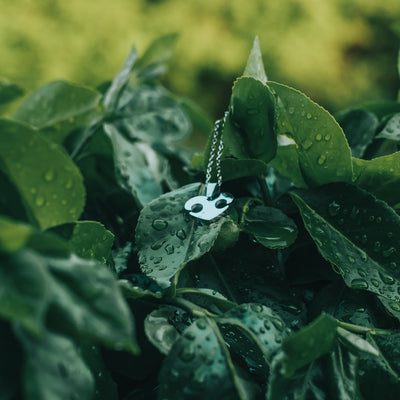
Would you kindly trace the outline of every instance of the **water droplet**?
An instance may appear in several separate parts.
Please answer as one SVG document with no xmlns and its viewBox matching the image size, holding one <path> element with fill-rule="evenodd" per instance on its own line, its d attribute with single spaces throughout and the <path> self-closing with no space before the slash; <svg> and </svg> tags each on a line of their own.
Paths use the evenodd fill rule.
<svg viewBox="0 0 400 400">
<path fill-rule="evenodd" d="M 321 134 L 317 134 L 315 137 L 316 142 L 317 141 L 321 141 L 322 139 L 322 135 Z"/>
<path fill-rule="evenodd" d="M 62 205 L 67 205 L 67 200 L 63 199 L 61 202 Z"/>
<path fill-rule="evenodd" d="M 341 207 L 337 202 L 333 201 L 328 206 L 328 211 L 331 216 L 337 216 L 339 213 L 341 209 Z"/>
<path fill-rule="evenodd" d="M 380 283 L 378 280 L 373 278 L 372 280 L 371 278 L 371 282 L 373 286 L 378 287 Z"/>
<path fill-rule="evenodd" d="M 55 173 L 53 169 L 51 169 L 47 170 L 44 174 L 43 177 L 46 182 L 50 182 L 54 180 L 55 178 Z"/>
<path fill-rule="evenodd" d="M 370 222 L 373 222 L 375 220 L 375 216 L 371 215 L 372 216 L 368 216 L 370 217 L 368 218 Z"/>
<path fill-rule="evenodd" d="M 182 229 L 181 229 L 177 231 L 176 234 L 176 235 L 180 240 L 184 240 L 186 238 L 186 234 L 184 230 Z"/>
<path fill-rule="evenodd" d="M 317 160 L 318 165 L 322 165 L 324 164 L 326 160 L 326 156 L 324 155 L 320 155 L 320 156 Z"/>
<path fill-rule="evenodd" d="M 155 219 L 152 224 L 152 227 L 156 230 L 160 231 L 166 229 L 168 225 L 168 222 L 162 219 Z"/>
<path fill-rule="evenodd" d="M 196 336 L 195 335 L 193 332 L 187 331 L 189 332 L 185 332 L 184 335 L 184 337 L 189 340 L 192 341 L 194 340 Z"/>
<path fill-rule="evenodd" d="M 393 232 L 387 232 L 387 236 L 389 239 L 393 237 Z"/>
<path fill-rule="evenodd" d="M 275 318 L 271 318 L 271 321 L 274 326 L 277 330 L 282 332 L 284 328 L 284 326 L 283 322 L 279 319 Z"/>
<path fill-rule="evenodd" d="M 379 251 L 381 247 L 381 243 L 378 241 L 377 240 L 374 244 L 373 249 L 374 252 L 378 252 Z"/>
<path fill-rule="evenodd" d="M 395 269 L 397 266 L 396 262 L 390 262 L 389 266 L 391 269 Z"/>
<path fill-rule="evenodd" d="M 70 180 L 69 178 L 65 184 L 65 188 L 67 189 L 71 189 L 73 187 L 73 183 L 71 179 Z"/>
<path fill-rule="evenodd" d="M 159 239 L 150 246 L 152 250 L 157 250 L 159 249 L 164 245 L 165 241 L 164 239 Z"/>
<path fill-rule="evenodd" d="M 309 113 L 307 113 L 306 117 L 307 119 L 311 119 L 312 117 L 313 116 Z"/>
<path fill-rule="evenodd" d="M 173 245 L 171 244 L 169 244 L 165 246 L 165 250 L 169 256 L 170 255 L 173 254 L 175 249 Z"/>
<path fill-rule="evenodd" d="M 169 378 L 170 382 L 174 383 L 178 381 L 179 379 L 179 372 L 177 370 L 173 369 L 171 369 L 169 373 Z"/>
<path fill-rule="evenodd" d="M 382 218 L 381 217 L 377 217 L 376 219 L 376 223 L 381 223 L 382 222 Z"/>
<path fill-rule="evenodd" d="M 366 233 L 365 235 L 364 233 L 361 237 L 361 243 L 366 244 L 368 240 Z"/>
<path fill-rule="evenodd" d="M 354 257 L 350 256 L 348 256 L 348 259 L 350 263 L 354 264 L 356 260 L 355 259 Z"/>
<path fill-rule="evenodd" d="M 363 269 L 359 268 L 357 270 L 359 275 L 364 278 L 365 276 L 366 278 L 366 273 Z"/>
<path fill-rule="evenodd" d="M 289 110 L 289 114 L 294 114 L 295 109 L 293 108 L 295 107 L 289 107 L 288 112 Z"/>
<path fill-rule="evenodd" d="M 392 247 L 389 247 L 387 250 L 383 251 L 383 255 L 385 258 L 389 258 L 390 256 L 396 252 L 396 248 Z"/>
<path fill-rule="evenodd" d="M 158 264 L 162 261 L 162 257 L 155 257 L 153 261 L 154 264 Z"/>
<path fill-rule="evenodd" d="M 394 302 L 390 302 L 389 305 L 392 309 L 393 310 L 399 312 L 400 310 L 400 304 L 396 302 L 392 301 Z"/>
<path fill-rule="evenodd" d="M 326 141 L 329 141 L 331 137 L 329 134 L 327 134 L 324 136 L 324 140 Z"/>
<path fill-rule="evenodd" d="M 303 142 L 302 143 L 302 147 L 306 150 L 310 149 L 313 144 L 313 142 L 311 140 L 307 139 Z"/>
<path fill-rule="evenodd" d="M 188 362 L 193 360 L 195 356 L 195 354 L 193 350 L 190 346 L 186 346 L 184 347 L 183 347 L 179 354 L 180 359 L 185 362 Z"/>
<path fill-rule="evenodd" d="M 350 286 L 354 289 L 368 289 L 368 283 L 363 279 L 353 279 L 350 284 Z"/>
<path fill-rule="evenodd" d="M 206 322 L 202 319 L 200 319 L 196 322 L 196 326 L 201 330 L 205 330 L 207 326 Z"/>
<path fill-rule="evenodd" d="M 46 201 L 44 197 L 39 195 L 36 198 L 35 203 L 38 207 L 42 207 L 45 203 Z"/>
<path fill-rule="evenodd" d="M 37 193 L 37 189 L 35 188 L 31 188 L 30 191 L 31 194 L 35 195 Z"/>
<path fill-rule="evenodd" d="M 379 275 L 381 279 L 383 282 L 384 283 L 388 285 L 393 285 L 395 283 L 395 279 L 392 277 L 383 273 L 379 272 Z"/>
<path fill-rule="evenodd" d="M 353 220 L 354 219 L 358 216 L 359 212 L 359 209 L 356 207 L 354 205 L 351 211 L 350 216 Z"/>
<path fill-rule="evenodd" d="M 263 311 L 263 306 L 260 304 L 251 304 L 250 307 L 251 310 L 257 313 L 259 313 Z"/>
</svg>

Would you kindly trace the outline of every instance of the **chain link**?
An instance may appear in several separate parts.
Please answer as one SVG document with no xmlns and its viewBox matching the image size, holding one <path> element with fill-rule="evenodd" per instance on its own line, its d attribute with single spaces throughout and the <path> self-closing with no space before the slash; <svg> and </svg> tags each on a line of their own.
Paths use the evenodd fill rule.
<svg viewBox="0 0 400 400">
<path fill-rule="evenodd" d="M 210 155 L 207 167 L 206 174 L 206 185 L 209 184 L 212 178 L 212 172 L 215 159 L 215 168 L 217 176 L 217 181 L 218 187 L 221 187 L 222 183 L 221 161 L 221 157 L 223 152 L 223 130 L 227 116 L 228 116 L 228 112 L 226 111 L 223 118 L 216 121 L 213 133 Z"/>
</svg>

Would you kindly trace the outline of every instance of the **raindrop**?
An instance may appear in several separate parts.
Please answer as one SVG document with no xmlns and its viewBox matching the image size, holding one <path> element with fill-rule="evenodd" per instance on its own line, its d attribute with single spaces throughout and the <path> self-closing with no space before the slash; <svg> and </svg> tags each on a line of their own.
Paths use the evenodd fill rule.
<svg viewBox="0 0 400 400">
<path fill-rule="evenodd" d="M 400 304 L 396 302 L 392 301 L 394 302 L 390 302 L 389 305 L 392 309 L 393 310 L 399 312 L 400 310 Z"/>
<path fill-rule="evenodd" d="M 275 318 L 271 318 L 271 321 L 274 326 L 277 330 L 282 332 L 284 330 L 284 326 L 283 322 L 279 319 Z"/>
<path fill-rule="evenodd" d="M 182 361 L 187 362 L 191 361 L 194 359 L 195 355 L 193 349 L 189 347 L 191 346 L 186 346 L 184 347 L 183 347 L 179 354 L 179 357 Z"/>
<path fill-rule="evenodd" d="M 320 155 L 320 156 L 317 160 L 318 165 L 322 165 L 324 164 L 326 160 L 326 156 L 324 155 Z"/>
<path fill-rule="evenodd" d="M 67 189 L 71 189 L 73 187 L 73 183 L 71 179 L 70 180 L 69 178 L 65 184 L 65 188 Z"/>
<path fill-rule="evenodd" d="M 393 232 L 387 232 L 387 236 L 389 239 L 393 237 Z"/>
<path fill-rule="evenodd" d="M 389 258 L 392 254 L 396 252 L 396 248 L 393 247 L 389 247 L 387 250 L 383 251 L 383 255 L 385 258 Z"/>
<path fill-rule="evenodd" d="M 313 144 L 313 142 L 311 140 L 307 139 L 303 142 L 302 143 L 302 147 L 306 150 L 310 149 Z"/>
<path fill-rule="evenodd" d="M 168 222 L 162 219 L 155 219 L 152 224 L 152 227 L 156 230 L 160 231 L 166 229 L 168 225 Z"/>
<path fill-rule="evenodd" d="M 367 235 L 365 234 L 364 233 L 361 237 L 361 243 L 366 244 L 368 239 L 367 240 Z"/>
<path fill-rule="evenodd" d="M 327 135 L 324 136 L 324 140 L 327 141 L 329 141 L 331 137 L 328 133 Z"/>
<path fill-rule="evenodd" d="M 354 219 L 358 216 L 359 212 L 359 209 L 356 207 L 354 205 L 351 211 L 350 216 L 353 220 Z"/>
<path fill-rule="evenodd" d="M 289 107 L 288 112 L 289 110 L 289 114 L 292 114 L 290 115 L 294 114 L 294 110 L 295 112 L 294 107 Z"/>
<path fill-rule="evenodd" d="M 337 202 L 333 201 L 328 206 L 328 211 L 331 216 L 337 216 L 339 213 L 341 209 L 341 207 Z"/>
<path fill-rule="evenodd" d="M 354 289 L 368 289 L 368 283 L 363 279 L 353 279 L 350 284 L 350 286 Z"/>
<path fill-rule="evenodd" d="M 374 252 L 378 252 L 379 251 L 381 247 L 381 243 L 378 241 L 377 240 L 374 244 L 373 249 Z"/>
<path fill-rule="evenodd" d="M 309 113 L 307 113 L 306 117 L 307 119 L 311 119 L 312 117 L 313 116 Z"/>
<path fill-rule="evenodd" d="M 196 323 L 197 327 L 201 330 L 205 330 L 207 326 L 206 322 L 202 319 L 199 319 Z"/>
<path fill-rule="evenodd" d="M 373 286 L 378 287 L 380 283 L 377 279 L 371 279 L 371 282 Z"/>
<path fill-rule="evenodd" d="M 366 278 L 366 273 L 363 269 L 359 268 L 357 270 L 359 275 L 364 278 L 365 276 Z"/>
<path fill-rule="evenodd" d="M 152 250 L 157 250 L 159 249 L 164 245 L 165 241 L 164 239 L 160 239 L 155 242 L 150 246 Z"/>
<path fill-rule="evenodd" d="M 375 216 L 372 215 L 368 218 L 370 222 L 373 222 L 375 220 Z"/>
<path fill-rule="evenodd" d="M 383 282 L 384 283 L 388 285 L 393 285 L 395 282 L 394 278 L 388 275 L 384 274 L 380 272 L 379 271 L 379 275 L 381 279 Z"/>
<path fill-rule="evenodd" d="M 354 257 L 350 256 L 348 256 L 348 259 L 350 263 L 354 264 L 356 260 L 355 259 Z"/>
<path fill-rule="evenodd" d="M 271 326 L 269 322 L 270 321 L 264 320 L 264 327 L 268 330 L 272 329 L 271 328 Z"/>
<path fill-rule="evenodd" d="M 162 261 L 162 257 L 157 257 L 155 258 L 154 258 L 153 262 L 154 264 L 158 264 Z"/>
<path fill-rule="evenodd" d="M 186 238 L 186 234 L 184 230 L 182 229 L 181 229 L 177 231 L 176 234 L 176 235 L 179 239 L 184 240 Z"/>
<path fill-rule="evenodd" d="M 172 255 L 173 254 L 175 249 L 173 245 L 171 244 L 169 244 L 165 246 L 165 251 L 166 251 L 168 255 Z"/>
<path fill-rule="evenodd" d="M 47 170 L 44 174 L 43 177 L 46 182 L 50 182 L 54 180 L 55 178 L 55 173 L 53 169 L 51 169 Z"/>
<path fill-rule="evenodd" d="M 251 304 L 250 306 L 251 310 L 257 313 L 259 313 L 263 311 L 263 306 L 260 304 Z"/>
<path fill-rule="evenodd" d="M 67 200 L 63 199 L 61 202 L 62 205 L 67 205 Z"/>
<path fill-rule="evenodd" d="M 381 217 L 377 217 L 376 220 L 377 223 L 381 223 L 382 222 L 382 218 Z"/>
<path fill-rule="evenodd" d="M 390 262 L 389 266 L 391 269 L 395 269 L 397 266 L 396 262 Z"/>
<path fill-rule="evenodd" d="M 38 207 L 42 207 L 45 203 L 46 201 L 44 197 L 39 195 L 36 198 L 35 203 Z"/>
<path fill-rule="evenodd" d="M 194 333 L 189 331 L 190 332 L 185 332 L 184 337 L 189 340 L 192 341 L 194 340 L 196 336 L 195 337 Z"/>
<path fill-rule="evenodd" d="M 321 134 L 317 134 L 315 137 L 316 142 L 317 141 L 321 141 L 322 139 L 322 135 Z"/>
</svg>

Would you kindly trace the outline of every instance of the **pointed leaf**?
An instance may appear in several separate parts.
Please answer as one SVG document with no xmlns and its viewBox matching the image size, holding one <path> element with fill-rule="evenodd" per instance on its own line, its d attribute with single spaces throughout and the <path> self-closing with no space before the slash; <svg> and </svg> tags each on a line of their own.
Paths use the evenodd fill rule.
<svg viewBox="0 0 400 400">
<path fill-rule="evenodd" d="M 337 266 L 346 284 L 354 289 L 362 289 L 370 291 L 391 300 L 399 301 L 398 288 L 400 288 L 400 274 L 398 270 L 398 255 L 399 251 L 397 240 L 400 234 L 400 217 L 385 203 L 375 198 L 367 192 L 349 184 L 338 183 L 311 190 L 297 190 L 290 195 L 299 209 L 306 228 L 314 240 L 322 256 L 333 264 Z"/>
<path fill-rule="evenodd" d="M 24 100 L 15 113 L 14 118 L 42 130 L 49 139 L 61 144 L 68 134 L 75 129 L 91 123 L 95 119 L 99 117 L 101 110 L 99 104 L 101 97 L 100 93 L 92 89 L 63 81 L 54 81 L 43 86 L 36 90 Z"/>
<path fill-rule="evenodd" d="M 14 83 L 8 81 L 8 80 L 4 79 L 0 80 L 0 106 L 11 102 L 22 95 L 24 91 L 21 87 Z"/>
<path fill-rule="evenodd" d="M 68 156 L 55 144 L 50 142 L 31 128 L 23 124 L 9 120 L 4 119 L 0 121 L 0 160 L 10 178 L 18 189 L 23 199 L 26 208 L 32 222 L 43 229 L 60 224 L 77 220 L 82 212 L 85 199 L 85 192 L 81 173 Z"/>
<path fill-rule="evenodd" d="M 327 314 L 323 313 L 320 317 L 304 328 L 292 335 L 284 341 L 282 345 L 285 355 L 283 362 L 283 369 L 282 373 L 289 378 L 297 370 L 309 364 L 317 359 L 331 350 L 336 340 L 337 330 L 337 320 Z"/>
<path fill-rule="evenodd" d="M 289 246 L 296 240 L 297 234 L 297 227 L 293 220 L 287 216 L 280 210 L 276 208 L 263 206 L 256 206 L 248 211 L 245 215 L 245 220 L 242 229 L 256 239 L 259 243 L 268 248 L 273 249 L 281 249 Z"/>
<path fill-rule="evenodd" d="M 220 230 L 226 220 L 223 216 L 208 224 L 201 224 L 196 220 L 188 215 L 184 208 L 184 204 L 190 198 L 198 195 L 202 186 L 198 183 L 194 183 L 163 195 L 146 205 L 141 212 L 136 229 L 136 241 L 139 251 L 139 261 L 143 272 L 154 280 L 163 288 L 170 286 L 173 276 L 176 285 L 179 273 L 187 263 L 200 257 L 209 251 L 217 238 Z"/>
<path fill-rule="evenodd" d="M 159 377 L 160 387 L 159 398 L 169 398 L 179 400 L 206 398 L 247 399 L 251 398 L 247 393 L 233 365 L 228 351 L 215 322 L 211 320 L 202 318 L 192 324 L 176 342 L 163 363 Z"/>
<path fill-rule="evenodd" d="M 267 77 L 262 59 L 262 55 L 260 50 L 258 37 L 256 36 L 254 40 L 252 49 L 249 57 L 247 63 L 245 70 L 243 74 L 244 77 L 250 77 L 260 81 L 265 84 L 268 80 Z"/>
<path fill-rule="evenodd" d="M 319 185 L 330 182 L 345 181 L 351 182 L 352 176 L 351 151 L 343 131 L 333 117 L 325 110 L 302 93 L 296 90 L 274 82 L 268 82 L 268 86 L 275 91 L 278 97 L 277 106 L 277 121 L 285 121 L 286 133 L 295 141 L 300 165 L 305 181 L 311 185 Z"/>
</svg>

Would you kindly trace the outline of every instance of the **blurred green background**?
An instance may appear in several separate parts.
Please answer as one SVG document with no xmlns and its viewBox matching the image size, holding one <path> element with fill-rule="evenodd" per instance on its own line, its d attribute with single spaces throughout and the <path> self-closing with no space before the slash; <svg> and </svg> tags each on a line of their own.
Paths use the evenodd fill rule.
<svg viewBox="0 0 400 400">
<path fill-rule="evenodd" d="M 396 99 L 399 84 L 397 71 L 400 24 L 400 0 L 147 0 L 0 0 L 0 75 L 22 85 L 28 91 L 54 79 L 65 79 L 89 85 L 96 85 L 112 77 L 122 64 L 133 44 L 141 53 L 153 39 L 164 33 L 178 32 L 180 37 L 164 84 L 175 93 L 189 97 L 205 108 L 212 117 L 217 117 L 226 108 L 233 79 L 242 73 L 254 36 L 258 34 L 269 79 L 279 81 L 298 88 L 333 112 L 367 100 Z"/>
</svg>

